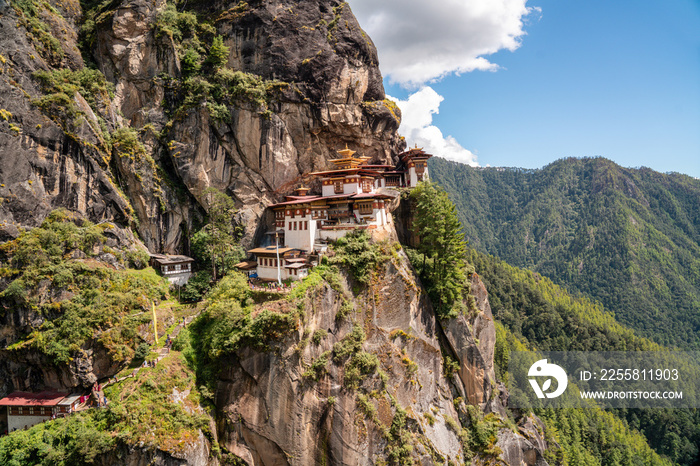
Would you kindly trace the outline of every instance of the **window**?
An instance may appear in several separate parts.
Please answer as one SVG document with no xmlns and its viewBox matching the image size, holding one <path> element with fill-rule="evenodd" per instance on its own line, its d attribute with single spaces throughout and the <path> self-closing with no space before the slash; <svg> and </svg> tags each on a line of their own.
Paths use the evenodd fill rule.
<svg viewBox="0 0 700 466">
<path fill-rule="evenodd" d="M 23 414 L 23 409 L 20 405 L 20 407 L 18 407 L 18 414 L 21 414 L 19 415 Z"/>
<path fill-rule="evenodd" d="M 290 230 L 291 232 L 292 228 L 292 222 L 289 222 L 289 225 L 288 230 Z"/>
<path fill-rule="evenodd" d="M 297 228 L 297 221 L 295 221 L 294 224 L 294 229 L 296 232 Z"/>
<path fill-rule="evenodd" d="M 308 221 L 304 221 L 304 230 L 308 230 Z"/>
<path fill-rule="evenodd" d="M 343 192 L 343 180 L 337 180 L 335 181 L 334 182 L 334 192 L 337 194 L 342 194 Z"/>
</svg>

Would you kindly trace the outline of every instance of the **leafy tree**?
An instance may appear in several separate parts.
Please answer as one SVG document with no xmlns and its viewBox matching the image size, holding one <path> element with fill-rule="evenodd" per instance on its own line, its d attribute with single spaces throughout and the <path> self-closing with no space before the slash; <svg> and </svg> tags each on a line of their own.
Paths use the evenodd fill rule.
<svg viewBox="0 0 700 466">
<path fill-rule="evenodd" d="M 445 317 L 453 310 L 454 304 L 463 297 L 466 278 L 464 271 L 466 264 L 465 257 L 466 245 L 455 207 L 444 190 L 428 182 L 423 182 L 411 191 L 410 195 L 416 206 L 415 213 L 414 228 L 420 239 L 418 249 L 423 255 L 423 261 L 420 273 L 426 284 L 429 294 L 438 313 Z"/>
<path fill-rule="evenodd" d="M 186 285 L 181 289 L 180 298 L 183 302 L 193 302 L 200 301 L 204 295 L 208 292 L 211 286 L 211 272 L 208 270 L 200 270 L 195 273 L 188 281 Z"/>
<path fill-rule="evenodd" d="M 237 211 L 234 202 L 229 196 L 215 188 L 208 188 L 204 193 L 209 207 L 208 214 L 210 222 L 194 235 L 192 245 L 195 255 L 209 264 L 212 270 L 212 278 L 216 281 L 218 277 L 226 273 L 244 254 L 238 242 L 241 235 L 240 227 L 234 223 L 234 217 Z"/>
</svg>

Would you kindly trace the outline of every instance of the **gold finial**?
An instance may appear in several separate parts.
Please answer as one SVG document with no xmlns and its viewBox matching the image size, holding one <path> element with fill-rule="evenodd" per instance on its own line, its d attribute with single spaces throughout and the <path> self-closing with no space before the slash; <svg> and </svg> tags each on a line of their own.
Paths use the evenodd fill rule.
<svg viewBox="0 0 700 466">
<path fill-rule="evenodd" d="M 345 149 L 337 151 L 341 156 L 346 157 L 350 157 L 354 154 L 356 153 L 356 152 L 349 149 L 347 143 Z"/>
</svg>

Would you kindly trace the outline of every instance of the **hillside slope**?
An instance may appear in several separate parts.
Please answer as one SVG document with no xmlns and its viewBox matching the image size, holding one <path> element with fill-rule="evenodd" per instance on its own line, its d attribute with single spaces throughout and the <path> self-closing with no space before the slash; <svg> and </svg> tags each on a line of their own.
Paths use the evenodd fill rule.
<svg viewBox="0 0 700 466">
<path fill-rule="evenodd" d="M 496 258 L 469 249 L 468 258 L 488 288 L 494 317 L 498 323 L 498 339 L 496 347 L 496 368 L 500 377 L 508 367 L 508 347 L 519 350 L 566 351 L 661 351 L 665 350 L 615 321 L 613 315 L 601 305 L 584 297 L 575 297 L 545 277 L 531 271 L 516 268 Z M 672 460 L 674 464 L 695 465 L 700 457 L 700 430 L 700 412 L 696 409 L 647 409 L 611 410 L 612 414 L 586 409 L 537 411 L 549 426 L 554 426 L 562 437 L 558 440 L 569 460 L 574 464 L 576 456 L 585 464 L 600 462 L 607 465 L 615 456 L 622 457 L 639 453 L 644 448 L 634 451 L 621 451 L 621 444 L 639 443 L 639 439 L 633 438 L 617 443 L 599 433 L 607 427 L 620 424 L 617 416 L 630 423 L 617 435 L 628 436 L 629 427 L 643 433 L 648 443 L 660 454 Z M 696 361 L 687 373 L 699 373 Z M 576 438 L 587 438 L 582 442 L 577 442 Z"/>
<path fill-rule="evenodd" d="M 700 349 L 700 181 L 678 174 L 661 174 L 648 169 L 625 169 L 603 158 L 559 160 L 540 170 L 504 169 L 477 169 L 433 157 L 430 167 L 432 178 L 446 188 L 457 207 L 470 245 L 481 251 L 497 256 L 511 264 L 541 273 L 556 282 L 600 301 L 615 314 L 618 320 L 657 342 L 689 349 Z"/>
</svg>

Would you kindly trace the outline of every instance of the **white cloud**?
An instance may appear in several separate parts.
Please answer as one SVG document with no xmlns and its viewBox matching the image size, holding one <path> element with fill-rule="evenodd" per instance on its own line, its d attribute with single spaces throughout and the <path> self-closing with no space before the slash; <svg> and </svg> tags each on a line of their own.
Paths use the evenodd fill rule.
<svg viewBox="0 0 700 466">
<path fill-rule="evenodd" d="M 463 147 L 451 136 L 444 136 L 440 129 L 432 124 L 433 115 L 439 113 L 439 105 L 445 99 L 430 87 L 425 87 L 409 96 L 405 102 L 389 96 L 386 97 L 395 101 L 401 110 L 403 116 L 399 132 L 405 136 L 410 146 L 417 145 L 424 148 L 427 152 L 440 157 L 474 166 L 478 165 L 476 155 Z"/>
<path fill-rule="evenodd" d="M 350 5 L 363 28 L 373 40 L 378 49 L 381 70 L 390 80 L 411 87 L 416 87 L 452 73 L 458 74 L 475 70 L 496 70 L 498 66 L 483 57 L 503 49 L 514 51 L 520 46 L 520 38 L 525 34 L 523 26 L 528 14 L 541 11 L 536 7 L 527 8 L 525 0 L 442 0 L 435 2 L 423 0 L 349 0 Z"/>
</svg>

